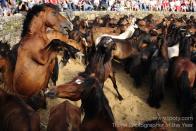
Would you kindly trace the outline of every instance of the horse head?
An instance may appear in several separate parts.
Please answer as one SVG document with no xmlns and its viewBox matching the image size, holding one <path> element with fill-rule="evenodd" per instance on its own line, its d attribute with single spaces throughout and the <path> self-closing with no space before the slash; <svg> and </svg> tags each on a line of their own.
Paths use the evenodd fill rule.
<svg viewBox="0 0 196 131">
<path fill-rule="evenodd" d="M 102 37 L 96 48 L 96 52 L 98 56 L 99 53 L 99 55 L 104 57 L 104 63 L 111 59 L 112 57 L 112 50 L 115 50 L 116 48 L 116 44 L 111 37 L 109 37 L 105 36 L 107 37 Z"/>
<path fill-rule="evenodd" d="M 45 20 L 47 26 L 55 30 L 59 31 L 63 33 L 65 33 L 66 29 L 71 30 L 73 30 L 73 24 L 69 21 L 71 20 L 69 20 L 71 16 L 69 15 L 67 15 L 67 17 L 62 16 L 59 11 L 60 11 L 55 5 L 49 4 L 44 4 L 44 11 L 46 15 Z M 66 14 L 68 14 L 67 12 Z M 69 14 L 71 14 L 70 12 Z"/>
</svg>

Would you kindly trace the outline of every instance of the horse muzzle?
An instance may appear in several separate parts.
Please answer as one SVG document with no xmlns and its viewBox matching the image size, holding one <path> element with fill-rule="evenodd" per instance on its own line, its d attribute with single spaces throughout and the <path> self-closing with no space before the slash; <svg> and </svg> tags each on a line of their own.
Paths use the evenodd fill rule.
<svg viewBox="0 0 196 131">
<path fill-rule="evenodd" d="M 61 31 L 64 35 L 64 32 L 66 35 L 68 31 L 72 31 L 73 29 L 73 25 L 70 21 L 69 23 L 65 23 L 61 25 Z"/>
</svg>

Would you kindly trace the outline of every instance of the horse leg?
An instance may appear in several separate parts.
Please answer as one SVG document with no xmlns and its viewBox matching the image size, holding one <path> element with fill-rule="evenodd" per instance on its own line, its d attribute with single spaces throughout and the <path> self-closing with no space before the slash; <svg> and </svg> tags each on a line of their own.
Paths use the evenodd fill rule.
<svg viewBox="0 0 196 131">
<path fill-rule="evenodd" d="M 70 44 L 68 45 L 72 46 L 77 49 L 81 51 L 83 50 L 83 48 L 81 44 L 80 44 L 76 41 L 68 38 L 68 36 L 63 34 L 56 31 L 52 31 L 47 33 L 47 36 L 50 42 L 51 41 L 54 39 L 58 39 L 64 42 Z"/>
<path fill-rule="evenodd" d="M 109 77 L 111 80 L 113 84 L 113 86 L 116 91 L 118 95 L 118 99 L 121 100 L 123 100 L 123 98 L 119 92 L 118 89 L 116 82 L 115 73 L 113 71 L 109 76 Z"/>
</svg>

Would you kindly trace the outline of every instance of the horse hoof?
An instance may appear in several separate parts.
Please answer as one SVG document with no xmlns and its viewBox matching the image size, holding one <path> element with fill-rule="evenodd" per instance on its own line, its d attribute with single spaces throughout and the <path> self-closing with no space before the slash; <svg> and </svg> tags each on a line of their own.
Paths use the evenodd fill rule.
<svg viewBox="0 0 196 131">
<path fill-rule="evenodd" d="M 121 102 L 123 99 L 123 97 L 122 96 L 118 96 L 118 98 Z"/>
</svg>

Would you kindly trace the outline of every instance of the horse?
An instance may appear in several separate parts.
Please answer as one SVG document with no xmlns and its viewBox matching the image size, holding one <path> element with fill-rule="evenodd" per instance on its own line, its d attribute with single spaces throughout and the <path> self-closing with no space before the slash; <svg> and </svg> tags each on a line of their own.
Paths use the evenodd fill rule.
<svg viewBox="0 0 196 131">
<path fill-rule="evenodd" d="M 82 103 L 81 107 L 85 114 L 83 119 L 82 121 L 81 130 L 84 131 L 99 131 L 97 130 L 106 131 L 116 131 L 116 127 L 114 125 L 113 127 L 114 121 L 114 117 L 111 108 L 105 95 L 104 94 L 102 87 L 103 84 L 98 81 L 96 77 L 90 77 L 85 80 L 86 86 L 83 92 L 82 91 L 81 99 Z"/>
<path fill-rule="evenodd" d="M 165 87 L 166 81 L 167 72 L 169 67 L 169 61 L 167 45 L 166 37 L 165 36 L 161 36 L 164 38 L 158 38 L 158 44 L 157 42 L 158 47 L 156 51 L 154 53 L 151 59 L 150 72 L 150 90 L 148 100 L 149 105 L 153 107 L 158 108 L 160 107 L 160 103 L 164 98 Z"/>
<path fill-rule="evenodd" d="M 76 59 L 74 58 L 76 58 L 75 56 L 77 52 L 78 52 L 80 51 L 76 49 L 71 46 L 67 45 L 63 45 L 67 47 L 63 48 L 61 48 L 60 51 L 61 52 L 64 54 L 59 53 L 62 57 L 61 62 L 63 63 L 64 67 L 70 58 Z M 56 81 L 58 80 L 59 68 L 58 58 L 56 56 L 54 66 L 52 63 L 51 68 L 52 72 L 51 79 L 53 83 L 54 86 L 56 86 Z"/>
<path fill-rule="evenodd" d="M 100 43 L 95 52 L 91 60 L 87 66 L 84 72 L 79 73 L 73 80 L 67 83 L 57 86 L 52 89 L 49 89 L 46 93 L 52 96 L 54 95 L 56 98 L 56 96 L 73 100 L 78 100 L 80 97 L 83 87 L 81 84 L 81 82 L 77 83 L 77 81 L 80 81 L 84 79 L 88 76 L 90 76 L 94 74 L 103 84 L 107 78 L 110 78 L 112 81 L 114 87 L 117 92 L 119 100 L 121 100 L 123 99 L 118 90 L 114 73 L 112 69 L 112 62 L 111 64 L 112 56 L 112 51 L 115 47 L 115 45 L 112 40 L 112 39 L 107 37 L 103 37 L 103 38 L 100 42 Z"/>
<path fill-rule="evenodd" d="M 60 14 L 57 6 L 50 4 L 42 4 L 40 5 L 36 5 L 28 12 L 23 24 L 23 30 L 21 35 L 21 39 L 19 45 L 16 65 L 13 78 L 13 92 L 15 92 L 22 97 L 29 97 L 38 92 L 42 89 L 47 87 L 48 82 L 51 75 L 51 65 L 54 64 L 54 60 L 57 54 L 58 49 L 53 49 L 57 47 L 57 46 L 55 42 L 51 40 L 58 39 L 65 42 L 69 41 L 68 44 L 78 49 L 79 45 L 73 41 L 68 39 L 68 36 L 61 34 L 65 32 L 65 28 L 72 30 L 73 26 L 71 22 Z M 51 28 L 55 30 L 47 32 L 47 28 Z"/>
<path fill-rule="evenodd" d="M 196 66 L 190 59 L 190 51 L 191 39 L 190 35 L 185 35 L 182 39 L 184 50 L 185 51 L 180 52 L 180 56 L 178 57 L 177 57 L 170 62 L 171 65 L 169 70 L 171 78 L 172 84 L 176 92 L 177 103 L 182 111 L 182 115 L 189 115 L 191 107 L 194 102 L 192 100 L 192 91 L 195 85 L 196 73 Z"/>
<path fill-rule="evenodd" d="M 6 93 L 6 92 L 1 89 L 0 90 L 0 118 L 1 116 L 0 123 L 0 131 L 40 131 L 40 118 L 38 114 L 29 106 L 21 99 L 16 96 L 11 95 Z"/>
<path fill-rule="evenodd" d="M 85 89 L 82 93 L 81 97 L 82 105 L 81 103 L 81 108 L 85 115 L 82 121 L 81 128 L 82 131 L 100 131 L 98 130 L 105 131 L 167 131 L 167 126 L 165 122 L 163 120 L 159 119 L 144 122 L 141 124 L 134 127 L 121 127 L 115 126 L 116 123 L 110 106 L 108 100 L 105 95 L 101 86 L 104 85 L 94 76 L 92 76 L 85 79 L 84 83 L 86 83 Z M 157 125 L 152 127 L 150 125 Z"/>
<path fill-rule="evenodd" d="M 95 45 L 97 45 L 99 42 L 101 38 L 106 36 L 111 37 L 115 39 L 121 39 L 119 40 L 123 39 L 123 40 L 131 37 L 133 34 L 135 30 L 136 27 L 137 29 L 137 25 L 135 25 L 136 18 L 132 18 L 132 21 L 126 30 L 122 33 L 118 35 L 103 34 L 96 38 L 94 38 Z"/>
<path fill-rule="evenodd" d="M 48 122 L 47 131 L 66 131 L 80 131 L 81 121 L 81 113 L 80 109 L 76 106 L 72 105 L 70 102 L 66 101 L 65 101 L 61 103 L 52 107 L 50 110 L 49 120 Z"/>
<path fill-rule="evenodd" d="M 61 85 L 55 86 L 54 86 L 50 88 L 45 91 L 45 95 L 51 98 L 55 98 L 56 97 L 70 99 L 68 100 L 76 101 L 80 100 L 81 96 L 81 94 L 84 88 L 83 81 L 85 78 L 80 76 L 76 76 L 76 77 L 71 80 L 71 81 Z"/>
<path fill-rule="evenodd" d="M 118 99 L 121 100 L 123 99 L 118 90 L 117 83 L 116 85 L 115 73 L 113 72 L 112 65 L 112 51 L 116 49 L 116 45 L 112 39 L 111 37 L 103 37 L 100 42 L 97 46 L 94 51 L 92 51 L 89 55 L 93 56 L 90 59 L 89 63 L 86 68 L 84 72 L 83 72 L 79 74 L 83 76 L 89 75 L 93 73 L 95 73 L 96 77 L 103 83 L 105 82 L 107 78 L 110 78 L 116 91 L 118 95 Z"/>
<path fill-rule="evenodd" d="M 4 87 L 2 87 L 6 92 L 11 93 L 7 90 L 5 90 L 11 86 L 13 80 L 12 79 L 14 71 L 16 61 L 18 44 L 15 45 L 11 48 L 9 44 L 6 42 L 4 42 L 0 41 L 0 68 L 2 75 L 2 80 L 4 84 Z M 40 92 L 31 97 L 32 98 L 27 99 L 26 103 L 31 106 L 34 110 L 36 110 L 40 108 L 46 109 L 46 100 L 44 96 L 41 92 Z"/>
</svg>

